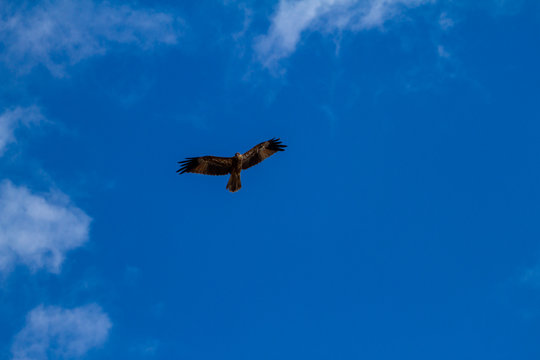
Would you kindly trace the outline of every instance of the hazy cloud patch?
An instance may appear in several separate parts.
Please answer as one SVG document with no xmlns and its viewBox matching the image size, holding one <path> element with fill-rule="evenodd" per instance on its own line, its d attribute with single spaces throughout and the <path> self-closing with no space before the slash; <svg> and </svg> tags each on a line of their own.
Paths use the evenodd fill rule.
<svg viewBox="0 0 540 360">
<path fill-rule="evenodd" d="M 107 314 L 96 303 L 70 309 L 53 306 L 38 306 L 27 314 L 25 326 L 15 337 L 11 350 L 13 360 L 30 360 L 63 359 L 79 358 L 84 355 L 90 350 L 104 344 L 109 334 L 112 324 Z"/>
<path fill-rule="evenodd" d="M 44 118 L 37 106 L 32 106 L 28 107 L 17 107 L 6 111 L 0 114 L 0 156 L 3 155 L 8 145 L 16 142 L 16 138 L 15 133 L 17 128 L 21 126 L 29 126 L 32 124 L 36 124 L 44 120 Z"/>
<path fill-rule="evenodd" d="M 174 15 L 149 9 L 136 8 L 126 5 L 116 6 L 106 2 L 96 2 L 89 0 L 46 0 L 15 7 L 0 4 L 0 44 L 3 48 L 0 58 L 11 67 L 23 72 L 27 71 L 39 64 L 43 64 L 56 76 L 64 76 L 66 65 L 72 65 L 92 56 L 104 54 L 113 44 L 131 44 L 147 50 L 157 44 L 175 44 L 180 36 L 181 20 Z"/>
</svg>

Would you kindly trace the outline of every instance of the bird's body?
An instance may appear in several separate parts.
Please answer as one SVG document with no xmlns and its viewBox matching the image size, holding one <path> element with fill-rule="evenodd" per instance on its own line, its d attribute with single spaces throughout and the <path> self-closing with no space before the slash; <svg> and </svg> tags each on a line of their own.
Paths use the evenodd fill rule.
<svg viewBox="0 0 540 360">
<path fill-rule="evenodd" d="M 279 139 L 272 139 L 257 145 L 244 154 L 237 153 L 232 157 L 223 157 L 207 156 L 188 158 L 184 161 L 180 161 L 181 167 L 177 172 L 180 174 L 187 172 L 211 175 L 224 175 L 231 174 L 226 188 L 233 193 L 237 191 L 241 188 L 240 172 L 261 162 L 278 151 L 284 151 L 286 145 L 282 145 Z"/>
<path fill-rule="evenodd" d="M 243 157 L 241 153 L 236 153 L 234 157 L 232 158 L 231 175 L 227 184 L 227 189 L 232 192 L 236 192 L 241 188 L 241 184 L 240 173 L 242 169 Z"/>
<path fill-rule="evenodd" d="M 236 153 L 234 157 L 232 159 L 232 167 L 234 171 L 236 171 L 240 172 L 242 168 L 243 159 L 243 155 L 239 153 Z"/>
</svg>

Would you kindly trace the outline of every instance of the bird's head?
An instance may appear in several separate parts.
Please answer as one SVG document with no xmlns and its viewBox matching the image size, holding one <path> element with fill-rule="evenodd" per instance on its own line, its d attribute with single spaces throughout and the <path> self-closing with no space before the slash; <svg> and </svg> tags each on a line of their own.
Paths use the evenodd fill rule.
<svg viewBox="0 0 540 360">
<path fill-rule="evenodd" d="M 242 154 L 241 154 L 237 152 L 235 155 L 235 157 L 241 159 L 242 158 Z"/>
</svg>

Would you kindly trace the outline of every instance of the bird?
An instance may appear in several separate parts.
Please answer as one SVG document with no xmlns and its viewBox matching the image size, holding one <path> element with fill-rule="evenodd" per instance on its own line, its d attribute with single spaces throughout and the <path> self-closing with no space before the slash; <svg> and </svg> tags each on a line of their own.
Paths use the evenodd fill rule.
<svg viewBox="0 0 540 360">
<path fill-rule="evenodd" d="M 283 145 L 279 138 L 273 138 L 255 146 L 243 154 L 237 152 L 233 157 L 202 156 L 200 157 L 189 157 L 182 161 L 179 161 L 180 167 L 176 172 L 179 174 L 190 173 L 195 173 L 209 175 L 231 175 L 227 184 L 226 189 L 233 193 L 238 191 L 242 187 L 240 177 L 240 172 L 249 168 L 259 163 L 279 151 L 284 151 L 287 145 Z"/>
</svg>

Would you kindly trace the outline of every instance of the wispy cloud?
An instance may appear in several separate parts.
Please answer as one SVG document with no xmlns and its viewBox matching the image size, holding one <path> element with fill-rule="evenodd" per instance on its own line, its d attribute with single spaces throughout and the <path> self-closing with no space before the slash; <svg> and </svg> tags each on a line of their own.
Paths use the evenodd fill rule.
<svg viewBox="0 0 540 360">
<path fill-rule="evenodd" d="M 0 5 L 0 43 L 3 47 L 1 59 L 15 70 L 24 72 L 39 64 L 43 64 L 56 76 L 65 75 L 65 66 L 74 64 L 92 56 L 104 54 L 113 44 L 132 44 L 147 50 L 157 44 L 175 44 L 178 40 L 181 30 L 181 20 L 172 14 L 127 6 L 116 6 L 106 2 L 96 2 L 89 0 L 45 0 L 14 8 L 6 5 Z"/>
<path fill-rule="evenodd" d="M 30 267 L 33 271 L 44 268 L 53 273 L 59 272 L 67 251 L 77 248 L 87 241 L 89 232 L 90 217 L 80 209 L 71 204 L 67 196 L 59 192 L 53 192 L 43 195 L 37 195 L 30 192 L 26 187 L 16 186 L 7 180 L 0 183 L 0 272 L 9 272 L 15 264 L 20 263 Z"/>
<path fill-rule="evenodd" d="M 520 279 L 521 283 L 540 289 L 540 261 L 539 263 L 523 272 Z"/>
<path fill-rule="evenodd" d="M 445 58 L 449 58 L 450 57 L 450 53 L 446 50 L 444 46 L 440 45 L 438 45 L 437 48 L 437 50 L 439 57 Z"/>
<path fill-rule="evenodd" d="M 454 20 L 445 12 L 444 12 L 440 14 L 439 21 L 439 25 L 442 30 L 447 30 L 451 28 L 455 25 Z"/>
<path fill-rule="evenodd" d="M 30 107 L 17 107 L 0 114 L 0 156 L 2 156 L 9 144 L 16 142 L 15 132 L 18 127 L 22 125 L 24 126 L 28 126 L 32 124 L 36 124 L 44 120 L 44 118 L 37 106 L 32 106 Z"/>
<path fill-rule="evenodd" d="M 27 315 L 25 327 L 16 335 L 11 349 L 12 355 L 12 360 L 44 360 L 54 358 L 74 358 L 83 356 L 91 349 L 103 345 L 107 338 L 112 325 L 108 316 L 96 303 L 71 309 L 52 306 L 39 306 L 31 311 Z"/>
<path fill-rule="evenodd" d="M 138 357 L 142 356 L 145 357 L 151 357 L 155 356 L 159 349 L 160 344 L 159 340 L 153 339 L 151 339 L 144 342 L 139 342 L 135 345 L 130 348 L 131 351 Z"/>
<path fill-rule="evenodd" d="M 355 31 L 380 27 L 388 20 L 397 16 L 405 9 L 415 7 L 425 3 L 434 2 L 430 0 L 301 0 L 297 1 L 289 0 L 280 0 L 277 10 L 272 18 L 270 28 L 267 34 L 258 38 L 255 43 L 255 50 L 261 62 L 268 67 L 272 66 L 279 60 L 288 56 L 294 52 L 302 34 L 307 31 L 327 32 L 348 30 Z"/>
</svg>

